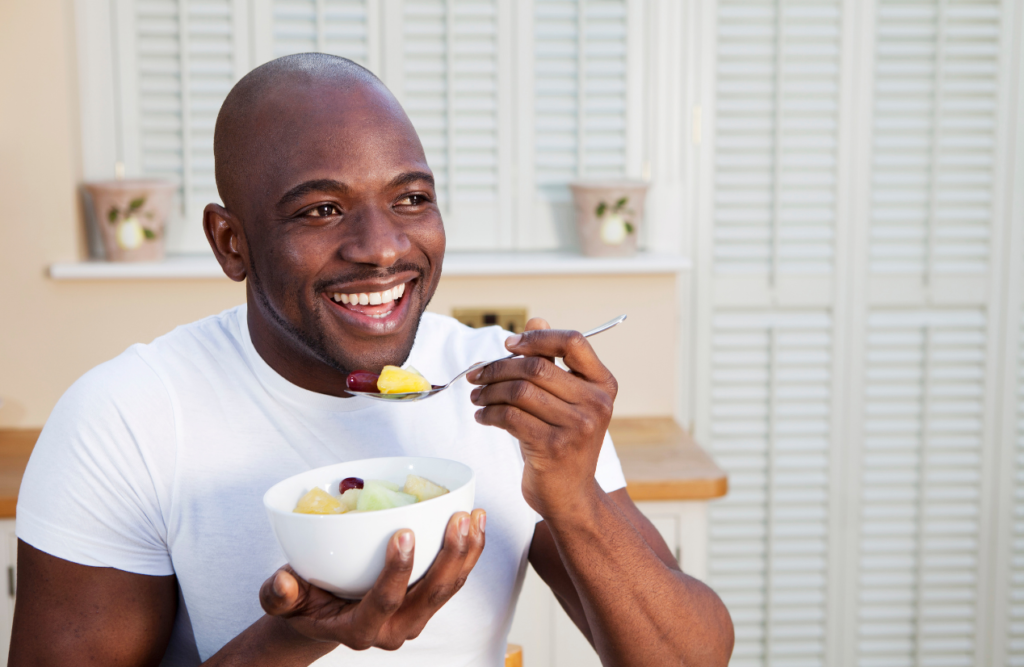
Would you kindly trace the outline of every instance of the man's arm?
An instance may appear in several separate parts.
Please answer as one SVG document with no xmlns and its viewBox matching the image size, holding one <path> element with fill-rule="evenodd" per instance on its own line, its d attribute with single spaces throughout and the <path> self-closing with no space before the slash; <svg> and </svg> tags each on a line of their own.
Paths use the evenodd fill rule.
<svg viewBox="0 0 1024 667">
<path fill-rule="evenodd" d="M 305 667 L 341 644 L 360 650 L 375 646 L 392 651 L 419 634 L 433 615 L 462 587 L 484 548 L 485 512 L 476 509 L 471 515 L 460 511 L 450 519 L 441 552 L 422 580 L 408 587 L 415 549 L 413 531 L 399 530 L 388 543 L 385 567 L 371 591 L 360 602 L 342 600 L 300 579 L 286 565 L 265 581 L 259 593 L 265 614 L 203 664 L 207 666 L 244 666 Z M 142 667 L 159 664 L 168 645 L 176 614 L 177 590 L 175 576 L 147 576 L 110 568 L 82 566 L 53 556 L 19 541 L 18 593 L 9 658 L 10 667 L 80 665 L 84 667 Z"/>
<path fill-rule="evenodd" d="M 530 320 L 525 333 L 508 339 L 506 347 L 522 357 L 495 363 L 466 376 L 472 384 L 482 385 L 472 393 L 479 422 L 503 428 L 519 439 L 524 461 L 523 492 L 525 499 L 545 520 L 537 526 L 529 557 L 539 575 L 551 586 L 563 607 L 596 649 L 604 665 L 687 665 L 706 667 L 727 664 L 733 647 L 733 629 L 730 616 L 719 598 L 707 586 L 681 572 L 660 536 L 622 490 L 607 495 L 594 479 L 598 456 L 611 415 L 618 384 L 579 332 L 551 331 L 543 320 Z M 569 373 L 555 366 L 552 357 L 562 357 Z"/>
</svg>

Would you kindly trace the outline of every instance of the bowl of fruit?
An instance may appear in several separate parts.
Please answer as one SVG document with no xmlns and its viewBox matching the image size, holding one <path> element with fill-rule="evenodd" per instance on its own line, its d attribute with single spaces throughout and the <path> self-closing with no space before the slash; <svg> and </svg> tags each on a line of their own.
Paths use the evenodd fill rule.
<svg viewBox="0 0 1024 667">
<path fill-rule="evenodd" d="M 307 471 L 279 482 L 267 491 L 263 500 L 272 528 L 290 564 L 299 575 L 311 583 L 344 598 L 360 599 L 373 585 L 383 568 L 388 541 L 399 529 L 411 529 L 415 536 L 415 550 L 410 585 L 423 576 L 441 549 L 447 524 L 453 514 L 460 511 L 472 512 L 475 493 L 475 477 L 471 468 L 454 460 L 422 457 L 386 457 L 340 463 Z"/>
</svg>

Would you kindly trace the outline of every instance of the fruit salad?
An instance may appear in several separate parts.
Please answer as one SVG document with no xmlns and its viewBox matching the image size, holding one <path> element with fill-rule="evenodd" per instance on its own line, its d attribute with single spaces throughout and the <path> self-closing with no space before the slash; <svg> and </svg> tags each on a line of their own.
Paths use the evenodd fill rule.
<svg viewBox="0 0 1024 667">
<path fill-rule="evenodd" d="M 401 489 L 397 484 L 383 480 L 363 480 L 354 476 L 340 481 L 338 497 L 318 487 L 314 487 L 299 500 L 293 512 L 297 513 L 329 515 L 390 509 L 428 500 L 449 493 L 448 489 L 422 477 L 410 473 Z"/>
<path fill-rule="evenodd" d="M 389 365 L 384 367 L 379 375 L 365 371 L 355 371 L 349 374 L 346 379 L 346 386 L 348 390 L 355 392 L 375 392 L 385 394 L 390 394 L 428 391 L 433 387 L 415 368 L 409 367 L 404 369 Z"/>
</svg>

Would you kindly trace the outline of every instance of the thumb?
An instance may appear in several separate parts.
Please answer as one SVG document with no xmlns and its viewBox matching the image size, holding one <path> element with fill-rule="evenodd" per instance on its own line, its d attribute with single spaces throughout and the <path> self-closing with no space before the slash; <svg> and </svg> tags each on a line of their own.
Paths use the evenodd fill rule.
<svg viewBox="0 0 1024 667">
<path fill-rule="evenodd" d="M 277 616 L 286 615 L 295 610 L 298 605 L 300 596 L 300 588 L 299 583 L 289 567 L 285 566 L 279 569 L 262 584 L 260 592 L 260 598 L 261 606 L 268 615 Z"/>
</svg>

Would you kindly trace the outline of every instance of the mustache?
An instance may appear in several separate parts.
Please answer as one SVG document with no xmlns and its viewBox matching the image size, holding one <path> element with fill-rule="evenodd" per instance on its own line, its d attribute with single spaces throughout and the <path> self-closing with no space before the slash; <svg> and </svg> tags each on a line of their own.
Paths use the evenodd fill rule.
<svg viewBox="0 0 1024 667">
<path fill-rule="evenodd" d="M 318 293 L 324 291 L 327 287 L 340 283 L 347 283 L 365 280 L 384 279 L 405 272 L 415 272 L 421 279 L 425 277 L 425 272 L 423 268 L 411 262 L 401 262 L 383 269 L 377 269 L 369 267 L 358 269 L 319 280 L 314 285 L 314 291 Z"/>
</svg>

